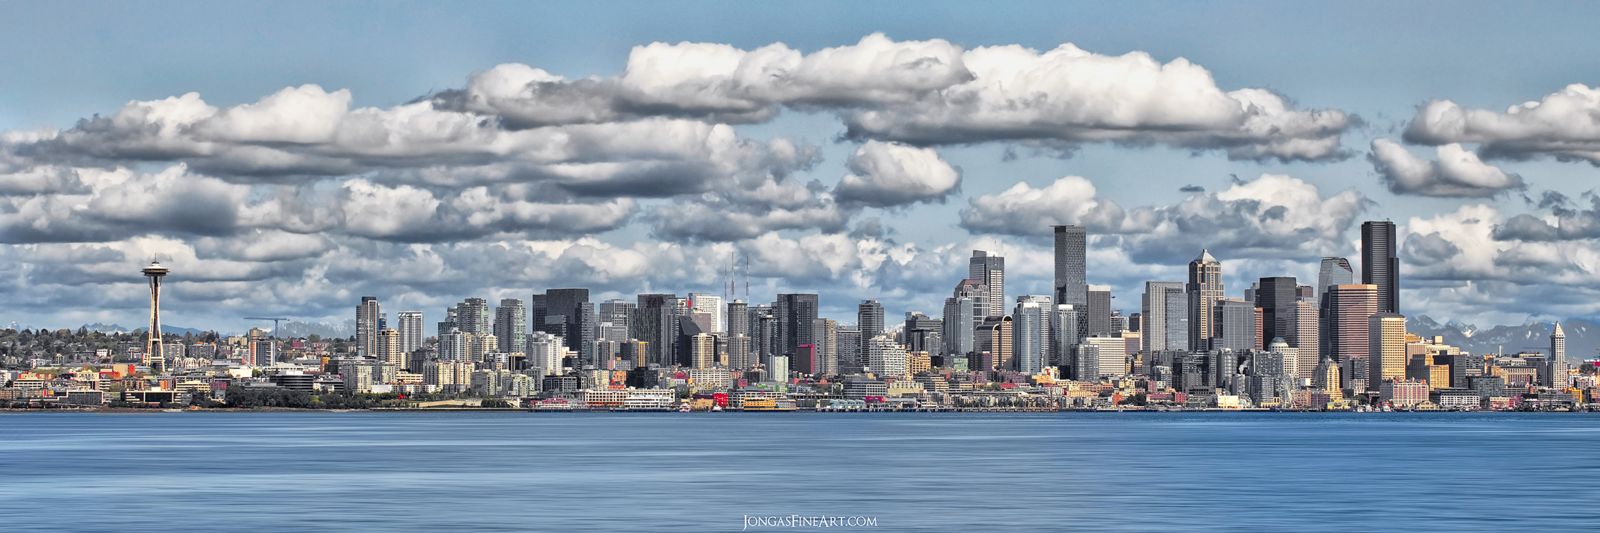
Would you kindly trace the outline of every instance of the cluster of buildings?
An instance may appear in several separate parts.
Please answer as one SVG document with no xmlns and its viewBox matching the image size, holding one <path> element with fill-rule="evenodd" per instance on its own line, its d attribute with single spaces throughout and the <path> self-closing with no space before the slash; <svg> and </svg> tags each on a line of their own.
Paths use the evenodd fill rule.
<svg viewBox="0 0 1600 533">
<path fill-rule="evenodd" d="M 445 309 L 439 321 L 426 325 L 422 310 L 386 313 L 377 297 L 363 297 L 355 309 L 355 336 L 348 344 L 275 339 L 258 330 L 221 348 L 171 345 L 151 335 L 138 370 L 118 374 L 148 380 L 135 390 L 223 394 L 230 387 L 283 387 L 294 391 L 506 398 L 520 405 L 589 408 L 661 407 L 700 399 L 718 408 L 744 408 L 749 397 L 761 408 L 873 409 L 1264 408 L 1309 409 L 1576 409 L 1596 402 L 1595 365 L 1568 366 L 1562 326 L 1554 325 L 1548 351 L 1478 355 L 1408 331 L 1401 307 L 1395 225 L 1388 221 L 1368 221 L 1361 226 L 1360 277 L 1347 258 L 1323 257 L 1316 281 L 1277 276 L 1261 278 L 1233 296 L 1225 289 L 1223 262 L 1204 249 L 1188 266 L 1187 280 L 1146 281 L 1138 310 L 1127 315 L 1114 307 L 1111 288 L 1090 283 L 1086 262 L 1088 234 L 1082 226 L 1053 226 L 1055 275 L 1051 294 L 1007 294 L 1005 257 L 976 249 L 938 316 L 909 311 L 901 324 L 888 324 L 884 306 L 875 300 L 860 301 L 853 325 L 821 316 L 818 293 L 779 293 L 772 302 L 755 303 L 708 294 L 642 294 L 633 299 L 593 301 L 585 288 L 560 288 L 496 302 L 471 297 Z M 167 270 L 151 265 L 152 328 L 159 329 L 159 284 Z M 101 387 L 91 382 L 70 384 L 60 394 Z M 13 382 L 32 387 L 44 380 L 16 375 Z M 103 369 L 80 369 L 71 376 L 104 376 Z"/>
</svg>

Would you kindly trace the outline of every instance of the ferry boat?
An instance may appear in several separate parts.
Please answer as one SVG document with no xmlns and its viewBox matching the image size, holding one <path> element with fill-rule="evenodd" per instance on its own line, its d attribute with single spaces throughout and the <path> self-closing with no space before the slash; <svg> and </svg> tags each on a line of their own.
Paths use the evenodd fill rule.
<svg viewBox="0 0 1600 533">
<path fill-rule="evenodd" d="M 798 408 L 793 400 L 785 399 L 763 398 L 752 398 L 744 400 L 743 407 L 743 411 L 796 411 Z"/>
</svg>

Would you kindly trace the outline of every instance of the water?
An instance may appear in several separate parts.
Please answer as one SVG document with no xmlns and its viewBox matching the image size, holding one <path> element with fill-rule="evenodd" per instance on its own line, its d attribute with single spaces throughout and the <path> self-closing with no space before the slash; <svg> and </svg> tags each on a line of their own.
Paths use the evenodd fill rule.
<svg viewBox="0 0 1600 533">
<path fill-rule="evenodd" d="M 260 413 L 26 414 L 0 416 L 0 530 L 185 530 L 739 531 L 746 515 L 875 516 L 879 531 L 1188 531 L 1571 530 L 1595 527 L 1597 515 L 1586 501 L 1600 476 L 1600 416 L 1577 414 L 1339 414 L 1227 413 L 872 414 L 370 413 L 264 412 Z"/>
</svg>

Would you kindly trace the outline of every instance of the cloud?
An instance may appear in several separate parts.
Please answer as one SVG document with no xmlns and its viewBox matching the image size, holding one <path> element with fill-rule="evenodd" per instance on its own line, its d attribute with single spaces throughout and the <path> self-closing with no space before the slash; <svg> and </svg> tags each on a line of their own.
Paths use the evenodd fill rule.
<svg viewBox="0 0 1600 533">
<path fill-rule="evenodd" d="M 941 202 L 960 186 L 961 176 L 959 171 L 941 158 L 935 150 L 869 140 L 860 146 L 846 164 L 850 172 L 844 176 L 833 194 L 840 202 L 878 207 L 902 206 L 920 202 Z"/>
<path fill-rule="evenodd" d="M 1537 216 L 1529 214 L 1518 214 L 1493 228 L 1492 237 L 1497 240 L 1511 241 L 1553 242 L 1558 241 L 1586 240 L 1600 238 L 1600 196 L 1587 191 L 1582 197 L 1590 203 L 1587 209 L 1570 207 L 1567 199 L 1557 193 L 1553 196 L 1548 193 L 1539 206 L 1550 209 L 1551 213 L 1545 216 Z"/>
<path fill-rule="evenodd" d="M 1395 194 L 1443 197 L 1474 198 L 1492 197 L 1513 190 L 1520 190 L 1526 187 L 1520 176 L 1508 173 L 1497 167 L 1483 163 L 1477 155 L 1454 143 L 1437 146 L 1437 161 L 1425 160 L 1414 155 L 1399 143 L 1381 138 L 1373 141 L 1368 158 L 1389 190 Z"/>
<path fill-rule="evenodd" d="M 1459 143 L 1478 143 L 1480 152 L 1486 157 L 1523 159 L 1539 156 L 1548 156 L 1563 161 L 1586 161 L 1600 167 L 1600 88 L 1592 88 L 1582 84 L 1572 84 L 1537 101 L 1531 101 L 1508 107 L 1504 112 L 1464 107 L 1451 100 L 1432 100 L 1421 106 L 1406 128 L 1404 138 L 1407 142 L 1432 145 Z"/>
<path fill-rule="evenodd" d="M 1265 174 L 1254 180 L 1234 182 L 1226 189 L 1211 193 L 1194 193 L 1176 204 L 1125 209 L 1110 200 L 1100 199 L 1089 179 L 1068 175 L 1041 189 L 1022 182 L 998 194 L 974 197 L 961 213 L 961 225 L 971 232 L 1040 237 L 1047 235 L 1051 224 L 1084 224 L 1091 233 L 1110 237 L 1101 244 L 1124 247 L 1136 263 L 1185 263 L 1204 246 L 1220 257 L 1277 258 L 1345 254 L 1345 235 L 1360 214 L 1369 208 L 1372 202 L 1353 190 L 1324 196 L 1315 185 L 1290 176 Z"/>
</svg>

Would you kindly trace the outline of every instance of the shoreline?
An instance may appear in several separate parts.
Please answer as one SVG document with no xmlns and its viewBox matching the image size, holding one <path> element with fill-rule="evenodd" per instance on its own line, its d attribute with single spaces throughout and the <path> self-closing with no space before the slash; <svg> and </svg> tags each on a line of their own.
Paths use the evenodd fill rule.
<svg viewBox="0 0 1600 533">
<path fill-rule="evenodd" d="M 794 410 L 759 410 L 689 411 L 642 409 L 551 409 L 466 407 L 456 408 L 403 408 L 323 409 L 271 407 L 267 408 L 213 408 L 196 410 L 118 407 L 114 408 L 0 408 L 0 414 L 55 413 L 122 414 L 181 414 L 210 413 L 233 414 L 256 413 L 317 413 L 340 414 L 363 413 L 458 413 L 463 412 L 553 414 L 579 414 L 602 413 L 631 414 L 647 413 L 685 415 L 710 415 L 726 413 L 749 414 L 779 414 L 802 413 L 853 415 L 906 414 L 947 414 L 951 415 L 1075 413 L 1080 414 L 1174 414 L 1209 413 L 1305 414 L 1417 414 L 1440 413 L 1465 414 L 1583 414 L 1600 412 L 1582 409 L 1561 411 L 1551 410 L 1402 410 L 1380 411 L 1272 409 L 1084 409 L 1030 410 L 985 409 L 825 410 L 798 409 Z"/>
</svg>

